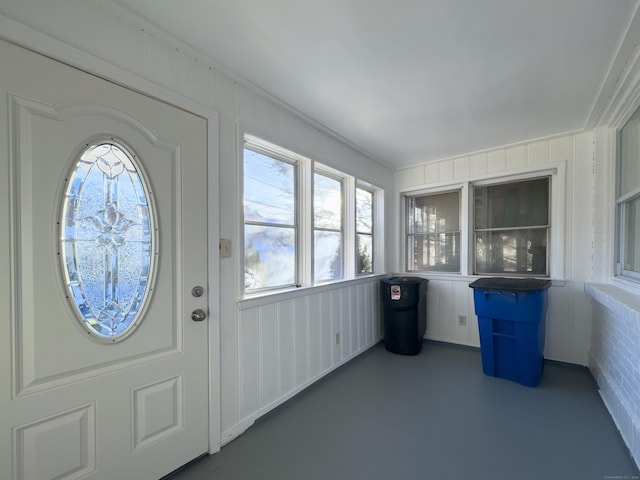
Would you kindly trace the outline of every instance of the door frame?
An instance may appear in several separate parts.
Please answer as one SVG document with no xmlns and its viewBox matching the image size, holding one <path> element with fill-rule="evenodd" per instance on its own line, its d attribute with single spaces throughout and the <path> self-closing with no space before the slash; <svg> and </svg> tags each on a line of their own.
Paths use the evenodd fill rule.
<svg viewBox="0 0 640 480">
<path fill-rule="evenodd" d="M 138 93 L 169 104 L 206 119 L 207 123 L 207 162 L 208 252 L 209 267 L 208 272 L 208 353 L 207 357 L 209 376 L 209 396 L 208 400 L 209 420 L 209 454 L 220 451 L 221 444 L 220 327 L 220 305 L 219 224 L 219 113 L 170 89 L 160 86 L 148 79 L 133 73 L 20 23 L 0 15 L 0 38 L 9 42 L 96 76 Z"/>
</svg>

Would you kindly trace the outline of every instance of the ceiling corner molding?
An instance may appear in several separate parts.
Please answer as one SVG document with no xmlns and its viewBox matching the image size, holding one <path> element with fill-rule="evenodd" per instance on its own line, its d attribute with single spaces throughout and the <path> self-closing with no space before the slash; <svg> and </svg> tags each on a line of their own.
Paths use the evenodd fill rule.
<svg viewBox="0 0 640 480">
<path fill-rule="evenodd" d="M 589 129 L 597 127 L 618 127 L 634 112 L 640 102 L 640 0 L 621 40 L 615 56 L 602 83 L 598 96 L 595 100 L 584 129 Z"/>
</svg>

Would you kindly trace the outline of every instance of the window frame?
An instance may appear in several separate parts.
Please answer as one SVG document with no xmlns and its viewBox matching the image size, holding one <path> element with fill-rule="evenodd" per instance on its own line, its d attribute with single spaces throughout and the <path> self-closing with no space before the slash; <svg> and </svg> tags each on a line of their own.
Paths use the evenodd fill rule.
<svg viewBox="0 0 640 480">
<path fill-rule="evenodd" d="M 422 272 L 432 274 L 448 274 L 457 275 L 462 273 L 463 226 L 462 213 L 463 209 L 462 192 L 462 186 L 458 186 L 458 188 L 433 191 L 418 193 L 414 195 L 406 195 L 405 198 L 403 215 L 405 228 L 404 242 L 405 248 L 405 264 L 407 272 Z M 410 233 L 409 222 L 409 202 L 413 199 L 445 195 L 457 192 L 458 196 L 458 231 L 446 231 L 443 234 L 458 233 L 459 251 L 457 270 L 440 270 L 425 268 L 411 269 L 409 263 L 409 257 L 412 253 L 409 246 L 410 238 L 419 235 L 425 236 L 438 234 L 430 234 Z"/>
<path fill-rule="evenodd" d="M 614 276 L 618 278 L 640 284 L 640 271 L 631 270 L 624 267 L 627 253 L 628 215 L 632 203 L 640 199 L 640 182 L 627 192 L 621 194 L 623 172 L 622 167 L 623 160 L 622 141 L 622 131 L 636 115 L 640 115 L 640 106 L 637 106 L 628 116 L 615 131 L 615 173 L 614 206 L 615 228 L 614 251 Z M 636 231 L 634 238 L 635 242 L 639 241 L 636 235 L 640 232 Z M 636 161 L 640 162 L 640 153 Z M 640 141 L 640 134 L 637 139 Z"/>
<path fill-rule="evenodd" d="M 496 227 L 476 228 L 476 222 L 475 215 L 469 215 L 470 227 L 470 233 L 472 237 L 471 243 L 469 247 L 472 261 L 472 267 L 471 271 L 473 275 L 483 276 L 528 277 L 539 277 L 548 278 L 550 268 L 549 255 L 551 239 L 551 219 L 552 197 L 552 186 L 553 182 L 552 175 L 547 175 L 527 177 L 529 178 L 512 179 L 507 181 L 483 182 L 476 182 L 471 185 L 470 197 L 471 201 L 471 212 L 475 212 L 476 208 L 475 201 L 475 192 L 476 188 L 481 188 L 505 185 L 547 179 L 548 181 L 547 225 L 543 225 L 531 224 L 531 225 L 515 227 Z M 545 273 L 530 272 L 478 272 L 477 259 L 478 255 L 477 242 L 478 232 L 512 231 L 516 230 L 533 229 L 541 229 L 544 228 L 546 233 L 545 238 L 546 247 L 545 256 Z"/>
<path fill-rule="evenodd" d="M 354 217 L 355 243 L 354 253 L 355 257 L 355 276 L 360 277 L 371 275 L 375 272 L 376 264 L 376 192 L 372 187 L 358 181 L 355 186 Z M 367 192 L 371 195 L 371 232 L 363 232 L 359 231 L 357 226 L 358 210 L 358 203 L 357 199 L 358 195 L 357 190 L 361 190 Z M 359 272 L 358 265 L 359 252 L 358 245 L 358 241 L 359 235 L 366 235 L 371 237 L 371 250 L 370 254 L 371 262 L 371 271 L 367 272 Z"/>
<path fill-rule="evenodd" d="M 255 294 L 296 287 L 300 285 L 301 271 L 299 253 L 301 246 L 301 233 L 300 170 L 300 164 L 305 160 L 288 151 L 249 135 L 245 135 L 241 156 L 242 171 L 241 182 L 242 186 L 241 193 L 241 202 L 242 234 L 241 277 L 242 291 L 251 294 Z M 245 199 L 244 193 L 245 177 L 244 166 L 245 158 L 244 151 L 249 150 L 270 158 L 294 166 L 294 225 L 290 225 L 267 222 L 260 222 L 248 221 L 245 217 L 245 211 L 244 207 Z M 281 228 L 294 228 L 294 282 L 268 286 L 251 289 L 246 288 L 246 263 L 245 234 L 247 225 L 270 226 Z"/>
<path fill-rule="evenodd" d="M 344 175 L 340 174 L 336 171 L 314 161 L 314 166 L 312 174 L 313 191 L 312 198 L 312 213 L 311 217 L 312 227 L 312 240 L 313 244 L 312 251 L 312 256 L 313 260 L 312 265 L 312 283 L 315 285 L 334 282 L 344 279 L 346 271 L 345 264 L 346 251 L 345 244 L 346 237 L 345 226 L 345 202 L 345 197 L 347 180 Z M 315 222 L 316 214 L 316 175 L 324 177 L 339 183 L 340 191 L 340 227 L 337 229 L 326 227 L 318 227 Z M 317 231 L 340 233 L 340 259 L 341 269 L 340 276 L 335 278 L 316 278 L 316 242 L 315 235 Z"/>
<path fill-rule="evenodd" d="M 237 149 L 237 181 L 238 199 L 236 211 L 238 212 L 237 234 L 239 251 L 236 262 L 239 274 L 236 281 L 238 298 L 242 300 L 282 293 L 334 283 L 338 283 L 381 274 L 380 267 L 384 265 L 384 242 L 381 233 L 384 226 L 384 193 L 383 189 L 356 177 L 289 149 L 285 143 L 272 143 L 265 134 L 258 136 L 238 124 Z M 298 227 L 296 239 L 296 284 L 250 289 L 245 288 L 245 257 L 244 166 L 244 152 L 245 148 L 276 159 L 296 165 L 296 197 L 297 207 L 296 220 Z M 342 278 L 325 280 L 321 279 L 314 280 L 314 177 L 315 173 L 340 181 L 342 194 L 341 210 L 342 224 Z M 355 210 L 356 188 L 364 188 L 372 193 L 372 204 L 373 228 L 372 238 L 375 255 L 372 272 L 359 275 L 356 271 L 356 214 Z"/>
<path fill-rule="evenodd" d="M 565 282 L 567 269 L 566 262 L 565 242 L 567 217 L 566 212 L 566 194 L 564 187 L 567 181 L 567 159 L 559 162 L 533 167 L 526 167 L 503 172 L 479 174 L 451 181 L 436 182 L 431 185 L 426 184 L 398 191 L 400 210 L 400 244 L 398 261 L 404 271 L 407 271 L 406 220 L 406 204 L 405 197 L 439 193 L 459 189 L 461 193 L 461 214 L 460 225 L 462 230 L 460 255 L 461 273 L 453 273 L 429 271 L 422 273 L 435 277 L 449 277 L 454 278 L 467 277 L 471 279 L 483 276 L 474 274 L 473 244 L 472 189 L 475 185 L 486 185 L 531 179 L 547 176 L 551 176 L 550 197 L 550 231 L 547 249 L 548 278 L 561 282 Z"/>
</svg>

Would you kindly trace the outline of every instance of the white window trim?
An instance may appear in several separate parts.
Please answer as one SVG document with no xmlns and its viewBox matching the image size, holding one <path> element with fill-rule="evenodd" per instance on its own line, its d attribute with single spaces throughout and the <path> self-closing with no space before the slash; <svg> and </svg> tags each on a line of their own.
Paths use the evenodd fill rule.
<svg viewBox="0 0 640 480">
<path fill-rule="evenodd" d="M 404 230 L 402 240 L 404 248 L 403 263 L 405 270 L 415 274 L 454 275 L 462 275 L 464 270 L 463 265 L 467 265 L 468 261 L 468 246 L 469 238 L 465 233 L 463 218 L 468 214 L 468 208 L 463 207 L 468 204 L 468 195 L 464 195 L 463 191 L 468 190 L 465 184 L 460 184 L 452 188 L 441 188 L 413 193 L 406 193 L 402 200 L 402 219 Z M 460 272 L 442 272 L 427 270 L 408 270 L 408 261 L 407 220 L 406 202 L 408 198 L 420 197 L 451 193 L 459 193 L 459 208 L 460 248 Z"/>
<path fill-rule="evenodd" d="M 350 272 L 354 271 L 355 266 L 353 261 L 348 254 L 355 241 L 352 237 L 354 237 L 355 227 L 349 228 L 355 221 L 355 215 L 348 206 L 352 205 L 355 200 L 355 179 L 335 169 L 314 161 L 313 164 L 312 178 L 311 205 L 312 209 L 310 215 L 312 226 L 312 230 L 311 241 L 312 245 L 311 252 L 311 266 L 312 274 L 309 284 L 318 285 L 335 282 L 351 278 Z M 339 181 L 341 186 L 341 222 L 342 244 L 342 277 L 334 280 L 321 279 L 316 282 L 314 269 L 315 259 L 315 247 L 314 242 L 315 226 L 313 221 L 315 216 L 313 201 L 315 195 L 313 177 L 316 173 L 323 176 Z"/>
<path fill-rule="evenodd" d="M 305 295 L 308 288 L 326 288 L 331 285 L 379 276 L 384 273 L 384 189 L 329 166 L 317 159 L 297 153 L 287 142 L 272 139 L 272 136 L 245 126 L 240 121 L 236 126 L 236 184 L 238 195 L 235 212 L 237 221 L 235 235 L 238 254 L 234 263 L 237 274 L 236 284 L 237 300 L 241 301 L 283 294 L 297 296 L 296 291 L 300 290 L 299 295 Z M 298 284 L 294 287 L 275 287 L 253 292 L 245 292 L 244 260 L 244 150 L 247 143 L 257 149 L 278 159 L 298 164 L 297 206 L 298 223 L 297 254 Z M 344 235 L 343 278 L 332 281 L 314 283 L 313 266 L 313 177 L 314 171 L 343 180 L 343 229 Z M 356 263 L 355 191 L 356 185 L 373 192 L 374 238 L 374 271 L 370 274 L 356 275 Z"/>
<path fill-rule="evenodd" d="M 376 237 L 378 236 L 376 232 L 377 226 L 377 221 L 376 217 L 377 213 L 376 191 L 378 189 L 363 181 L 356 180 L 353 190 L 355 197 L 356 195 L 356 189 L 368 191 L 372 197 L 372 233 L 372 259 L 373 267 L 371 273 L 365 273 L 361 274 L 356 271 L 357 265 L 357 258 L 358 254 L 357 247 L 357 238 L 358 232 L 356 227 L 357 205 L 356 199 L 354 198 L 353 205 L 354 205 L 353 212 L 354 219 L 352 223 L 353 227 L 353 232 L 354 244 L 351 250 L 351 255 L 354 266 L 355 277 L 359 278 L 374 274 L 376 270 Z"/>
<path fill-rule="evenodd" d="M 594 156 L 596 172 L 596 192 L 599 196 L 595 214 L 601 223 L 596 231 L 597 239 L 594 243 L 594 268 L 596 280 L 611 283 L 618 287 L 635 294 L 640 294 L 640 282 L 632 278 L 616 274 L 619 243 L 616 206 L 617 194 L 618 132 L 640 106 L 640 54 L 634 37 L 627 36 L 619 46 L 615 59 L 612 65 L 612 70 L 606 80 L 600 97 L 592 114 L 595 126 L 594 132 L 595 148 Z M 631 23 L 637 22 L 638 11 Z M 597 234 L 605 231 L 604 235 Z"/>
<path fill-rule="evenodd" d="M 239 270 L 239 291 L 248 296 L 266 294 L 273 292 L 291 289 L 300 286 L 304 273 L 304 265 L 298 252 L 302 247 L 302 242 L 305 236 L 302 231 L 305 226 L 302 221 L 305 217 L 302 211 L 303 206 L 301 190 L 304 172 L 309 169 L 304 167 L 311 161 L 305 157 L 249 134 L 244 134 L 239 147 L 238 174 L 238 191 L 241 199 L 237 202 L 239 223 L 238 249 L 239 253 L 237 263 Z M 244 214 L 244 152 L 245 148 L 264 154 L 278 160 L 295 166 L 297 175 L 295 187 L 296 205 L 295 217 L 296 221 L 296 286 L 277 286 L 261 288 L 247 293 L 245 287 L 245 263 L 244 240 L 245 221 Z"/>
<path fill-rule="evenodd" d="M 619 196 L 621 152 L 621 132 L 623 128 L 640 107 L 640 99 L 637 99 L 633 104 L 635 108 L 627 110 L 624 116 L 619 119 L 614 134 L 614 184 L 613 188 L 614 210 L 613 271 L 613 275 L 617 280 L 625 283 L 625 286 L 635 286 L 640 288 L 640 273 L 633 271 L 624 269 L 622 265 L 626 248 L 626 222 L 627 218 L 626 211 L 628 201 L 638 197 L 640 190 L 640 185 L 624 195 Z"/>
<path fill-rule="evenodd" d="M 467 178 L 463 181 L 447 183 L 437 183 L 432 186 L 424 185 L 412 190 L 404 190 L 399 192 L 400 220 L 400 263 L 402 271 L 407 271 L 406 220 L 406 197 L 443 193 L 448 191 L 461 190 L 461 216 L 460 220 L 461 234 L 461 270 L 460 274 L 439 272 L 416 272 L 423 274 L 441 278 L 450 277 L 459 278 L 463 277 L 476 278 L 484 275 L 473 275 L 473 254 L 471 250 L 473 246 L 473 219 L 470 214 L 473 207 L 470 192 L 473 186 L 525 180 L 546 176 L 551 176 L 550 236 L 548 252 L 549 272 L 549 279 L 560 281 L 566 281 L 567 271 L 565 250 L 566 220 L 566 204 L 567 162 L 563 161 L 552 165 L 547 165 L 541 168 L 531 168 L 515 170 L 493 175 L 485 175 Z"/>
</svg>

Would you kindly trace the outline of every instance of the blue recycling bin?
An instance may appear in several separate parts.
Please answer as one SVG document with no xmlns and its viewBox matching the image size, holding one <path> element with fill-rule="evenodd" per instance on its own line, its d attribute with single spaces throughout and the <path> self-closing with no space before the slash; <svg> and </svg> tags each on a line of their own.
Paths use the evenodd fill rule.
<svg viewBox="0 0 640 480">
<path fill-rule="evenodd" d="M 408 355 L 415 355 L 421 352 L 426 326 L 426 294 L 428 286 L 428 280 L 417 277 L 394 277 L 380 280 L 380 295 L 384 324 L 384 343 L 386 350 L 397 354 Z"/>
<path fill-rule="evenodd" d="M 535 387 L 540 383 L 544 364 L 544 351 L 547 307 L 548 303 L 548 289 L 551 285 L 551 280 L 494 277 L 478 279 L 469 285 L 474 291 L 474 300 L 475 310 L 478 320 L 481 348 L 482 366 L 484 374 L 514 381 L 526 386 Z"/>
</svg>

